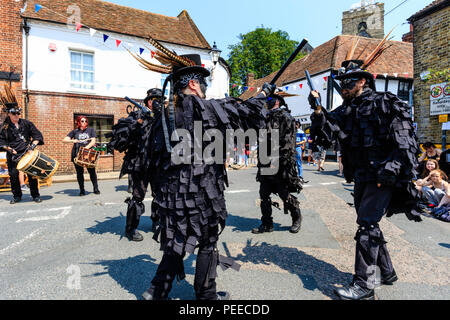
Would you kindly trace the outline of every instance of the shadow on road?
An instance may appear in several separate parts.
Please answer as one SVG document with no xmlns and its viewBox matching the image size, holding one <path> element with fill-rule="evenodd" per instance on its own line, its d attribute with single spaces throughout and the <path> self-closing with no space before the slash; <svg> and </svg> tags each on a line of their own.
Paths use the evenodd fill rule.
<svg viewBox="0 0 450 320">
<path fill-rule="evenodd" d="M 104 221 L 100 221 L 96 220 L 96 225 L 93 226 L 85 229 L 92 234 L 104 234 L 108 233 L 123 236 L 125 228 L 126 222 L 126 217 L 120 211 L 120 216 L 114 217 L 106 217 Z"/>
<path fill-rule="evenodd" d="M 231 227 L 233 232 L 250 232 L 254 228 L 258 228 L 261 224 L 261 220 L 258 218 L 248 218 L 240 216 L 229 214 L 226 221 L 226 227 L 229 228 Z M 290 229 L 290 226 L 282 226 L 279 224 L 274 222 L 274 231 L 285 231 Z M 275 211 L 279 211 L 276 208 Z"/>
<path fill-rule="evenodd" d="M 0 199 L 3 200 L 10 201 L 12 198 L 13 197 L 12 192 L 3 192 L 5 193 L 0 193 Z"/>
<path fill-rule="evenodd" d="M 124 236 L 125 229 L 126 223 L 126 215 L 125 217 L 121 211 L 120 215 L 115 217 L 105 217 L 105 221 L 100 221 L 96 220 L 96 225 L 93 226 L 85 229 L 92 234 L 106 234 L 108 233 L 116 235 Z M 141 217 L 139 223 L 138 230 L 142 231 L 147 232 L 151 231 L 152 226 L 152 222 L 150 217 Z"/>
<path fill-rule="evenodd" d="M 151 285 L 151 281 L 155 274 L 159 263 L 155 259 L 148 255 L 143 254 L 125 259 L 111 260 L 101 260 L 90 264 L 103 266 L 105 271 L 92 274 L 84 277 L 95 277 L 108 275 L 113 279 L 124 289 L 131 294 L 135 295 L 138 300 L 142 300 L 142 293 L 148 289 Z M 195 296 L 193 286 L 185 280 L 178 282 L 174 281 L 172 290 L 169 295 L 170 299 L 190 300 L 194 300 Z M 195 255 L 191 255 L 184 261 L 186 274 L 192 274 L 196 271 L 192 266 L 195 259 Z"/>
<path fill-rule="evenodd" d="M 317 171 L 317 169 L 313 171 L 315 173 L 313 174 L 327 175 L 331 176 L 335 176 L 339 178 L 343 178 L 338 176 L 339 170 L 327 170 L 325 167 L 325 171 Z"/>
<path fill-rule="evenodd" d="M 63 190 L 55 192 L 55 194 L 59 194 L 66 195 L 73 197 L 80 197 L 80 190 L 78 189 L 67 189 Z M 89 194 L 89 192 L 86 192 L 86 194 Z"/>
<path fill-rule="evenodd" d="M 450 244 L 446 243 L 439 243 L 439 245 L 445 248 L 450 249 Z"/>
<path fill-rule="evenodd" d="M 115 190 L 116 192 L 123 191 L 128 192 L 128 185 L 118 185 L 120 186 L 115 186 Z"/>
<path fill-rule="evenodd" d="M 352 274 L 340 271 L 333 265 L 318 259 L 300 250 L 293 248 L 283 247 L 266 243 L 265 242 L 252 244 L 251 240 L 247 240 L 247 244 L 243 251 L 243 255 L 239 254 L 235 259 L 242 262 L 249 262 L 255 264 L 262 264 L 267 265 L 271 264 L 276 265 L 292 274 L 298 275 L 303 284 L 304 288 L 311 291 L 318 290 L 331 299 L 338 299 L 333 292 L 335 284 L 346 284 L 352 281 Z"/>
</svg>

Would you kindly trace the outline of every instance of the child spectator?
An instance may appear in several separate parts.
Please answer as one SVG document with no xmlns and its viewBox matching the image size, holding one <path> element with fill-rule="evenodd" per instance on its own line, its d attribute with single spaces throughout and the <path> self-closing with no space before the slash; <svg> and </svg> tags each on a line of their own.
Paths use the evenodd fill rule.
<svg viewBox="0 0 450 320">
<path fill-rule="evenodd" d="M 438 208 L 450 204 L 450 184 L 443 180 L 447 178 L 443 172 L 440 169 L 431 171 L 430 175 L 423 180 L 423 184 L 421 188 L 423 196 L 427 199 L 429 203 Z"/>
</svg>

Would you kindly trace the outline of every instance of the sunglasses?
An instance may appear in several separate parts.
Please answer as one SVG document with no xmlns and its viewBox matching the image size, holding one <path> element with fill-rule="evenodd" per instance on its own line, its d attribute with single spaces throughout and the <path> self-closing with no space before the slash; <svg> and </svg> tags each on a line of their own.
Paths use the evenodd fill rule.
<svg viewBox="0 0 450 320">
<path fill-rule="evenodd" d="M 17 116 L 17 115 L 21 115 L 21 113 L 19 112 L 11 112 L 11 114 Z"/>
<path fill-rule="evenodd" d="M 89 121 L 83 120 L 79 121 L 82 123 L 87 123 Z"/>
<path fill-rule="evenodd" d="M 360 79 L 348 78 L 350 79 L 345 79 L 341 80 L 341 87 L 342 89 L 346 89 L 350 90 L 354 88 L 355 87 L 357 82 Z"/>
</svg>

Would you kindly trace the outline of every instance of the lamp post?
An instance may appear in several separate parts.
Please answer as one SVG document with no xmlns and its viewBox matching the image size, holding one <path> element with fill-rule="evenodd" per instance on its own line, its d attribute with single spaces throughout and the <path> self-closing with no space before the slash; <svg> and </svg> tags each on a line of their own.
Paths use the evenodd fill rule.
<svg viewBox="0 0 450 320">
<path fill-rule="evenodd" d="M 218 49 L 216 45 L 216 43 L 215 41 L 213 47 L 210 52 L 211 58 L 215 66 L 219 60 L 221 52 L 222 51 Z"/>
</svg>

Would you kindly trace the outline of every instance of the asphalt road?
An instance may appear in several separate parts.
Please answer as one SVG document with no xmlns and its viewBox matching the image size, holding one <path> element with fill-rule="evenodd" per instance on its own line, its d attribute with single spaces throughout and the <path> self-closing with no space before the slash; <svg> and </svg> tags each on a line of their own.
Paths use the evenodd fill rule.
<svg viewBox="0 0 450 320">
<path fill-rule="evenodd" d="M 132 300 L 141 299 L 141 295 L 149 286 L 162 255 L 158 243 L 152 240 L 151 223 L 148 213 L 142 218 L 139 229 L 146 239 L 138 243 L 129 241 L 123 237 L 126 209 L 127 179 L 100 181 L 101 196 L 91 193 L 85 197 L 79 197 L 77 183 L 62 183 L 41 189 L 42 204 L 34 204 L 27 193 L 22 204 L 9 205 L 11 194 L 0 193 L 0 221 L 3 231 L 0 235 L 0 299 L 69 299 L 98 300 L 109 299 Z M 258 300 L 311 300 L 336 299 L 333 288 L 351 282 L 353 268 L 356 225 L 354 208 L 350 206 L 353 186 L 337 176 L 336 163 L 326 163 L 326 172 L 318 173 L 311 167 L 305 166 L 305 179 L 311 181 L 299 196 L 304 219 L 301 232 L 295 235 L 288 232 L 291 222 L 290 216 L 274 208 L 275 232 L 256 236 L 249 231 L 260 224 L 260 210 L 257 205 L 259 185 L 255 181 L 256 170 L 250 169 L 229 172 L 230 187 L 225 191 L 229 213 L 227 227 L 220 238 L 219 247 L 221 254 L 232 256 L 242 265 L 240 272 L 218 270 L 217 289 L 230 291 L 233 299 Z M 387 219 L 383 219 L 381 224 L 399 279 L 395 286 L 382 286 L 375 291 L 379 299 L 450 299 L 450 224 L 426 217 L 422 223 L 409 222 L 403 214 Z M 186 279 L 179 283 L 175 282 L 170 296 L 174 299 L 194 300 L 193 283 L 195 267 L 195 254 L 185 258 Z M 145 203 L 149 212 L 151 198 L 149 194 Z"/>
</svg>

